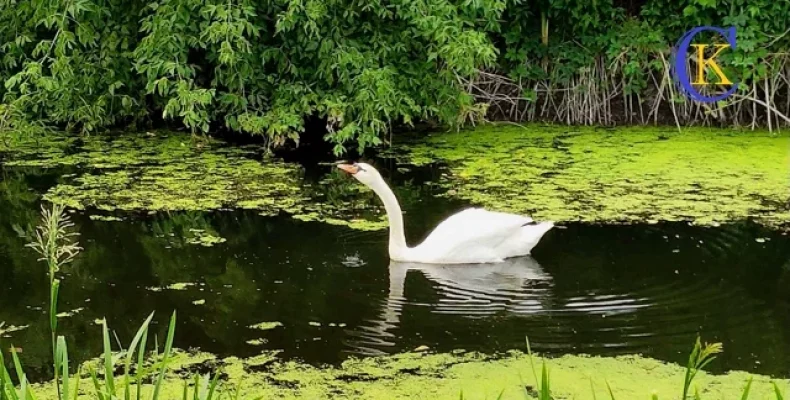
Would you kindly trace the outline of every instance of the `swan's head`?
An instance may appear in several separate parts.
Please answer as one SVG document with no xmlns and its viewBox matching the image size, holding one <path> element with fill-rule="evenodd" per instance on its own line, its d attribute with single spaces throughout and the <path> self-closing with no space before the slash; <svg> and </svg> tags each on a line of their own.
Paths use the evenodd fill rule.
<svg viewBox="0 0 790 400">
<path fill-rule="evenodd" d="M 371 186 L 382 180 L 382 178 L 378 171 L 372 166 L 366 163 L 356 163 L 352 164 L 338 164 L 338 167 L 355 178 L 359 181 L 367 186 Z"/>
</svg>

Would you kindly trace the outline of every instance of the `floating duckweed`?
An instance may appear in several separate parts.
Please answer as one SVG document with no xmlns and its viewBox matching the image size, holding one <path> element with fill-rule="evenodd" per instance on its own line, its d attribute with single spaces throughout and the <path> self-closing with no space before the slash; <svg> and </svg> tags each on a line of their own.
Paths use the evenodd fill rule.
<svg viewBox="0 0 790 400">
<path fill-rule="evenodd" d="M 78 314 L 84 310 L 86 308 L 82 307 L 80 307 L 73 310 L 66 312 L 62 312 L 55 315 L 59 318 L 66 318 L 71 317 Z"/>
<path fill-rule="evenodd" d="M 187 238 L 186 242 L 190 244 L 200 245 L 206 247 L 211 247 L 217 244 L 226 242 L 226 239 L 218 236 L 213 235 L 204 231 L 200 229 L 190 229 L 189 231 L 194 236 Z"/>
<path fill-rule="evenodd" d="M 204 305 L 206 304 L 206 300 L 204 299 L 199 299 L 201 300 L 196 300 L 191 303 L 194 305 Z"/>
<path fill-rule="evenodd" d="M 411 353 L 380 357 L 348 360 L 338 367 L 317 367 L 295 362 L 284 362 L 277 359 L 274 352 L 266 352 L 250 359 L 228 358 L 222 360 L 199 358 L 204 363 L 217 364 L 226 374 L 229 382 L 244 382 L 241 389 L 241 398 L 317 399 L 324 398 L 408 399 L 421 398 L 452 399 L 462 390 L 465 397 L 477 399 L 496 398 L 504 390 L 501 399 L 524 399 L 524 385 L 536 386 L 529 369 L 529 359 L 521 352 L 512 352 L 509 356 L 495 357 L 474 353 L 447 354 Z M 609 398 L 606 386 L 608 381 L 616 398 L 631 399 L 645 398 L 652 390 L 671 398 L 682 384 L 685 370 L 680 366 L 637 356 L 626 356 L 614 358 L 579 356 L 566 356 L 546 361 L 551 369 L 552 394 L 554 398 L 589 400 L 596 398 Z M 735 372 L 724 375 L 712 375 L 701 371 L 694 380 L 709 398 L 729 398 L 739 395 L 747 379 L 753 376 L 752 395 L 759 399 L 772 394 L 771 377 Z M 183 383 L 171 378 L 166 388 L 177 399 Z M 187 370 L 200 363 L 191 361 L 188 354 L 184 354 L 181 368 Z M 536 356 L 534 361 L 539 365 L 545 360 Z"/>
<path fill-rule="evenodd" d="M 496 210 L 530 214 L 541 220 L 603 222 L 668 221 L 686 220 L 705 225 L 750 218 L 772 227 L 790 225 L 790 194 L 787 188 L 787 178 L 790 174 L 790 136 L 759 132 L 740 132 L 689 127 L 678 133 L 672 128 L 629 128 L 615 129 L 530 126 L 526 128 L 500 125 L 493 125 L 473 130 L 432 136 L 406 144 L 392 152 L 396 158 L 418 165 L 441 162 L 448 166 L 451 175 L 439 182 L 445 190 L 445 196 L 458 198 Z"/>
<path fill-rule="evenodd" d="M 119 211 L 133 212 L 196 211 L 231 209 L 249 209 L 259 211 L 261 215 L 273 216 L 284 213 L 305 221 L 319 221 L 364 230 L 377 230 L 387 226 L 380 207 L 361 217 L 357 212 L 370 207 L 372 197 L 365 188 L 335 171 L 325 180 L 317 184 L 303 182 L 303 168 L 271 157 L 261 145 L 230 146 L 218 140 L 210 139 L 195 140 L 191 135 L 171 132 L 150 132 L 143 134 L 127 133 L 110 136 L 89 136 L 78 140 L 59 135 L 43 138 L 39 141 L 22 141 L 10 147 L 0 147 L 5 167 L 78 167 L 81 172 L 64 174 L 60 183 L 48 190 L 43 199 L 64 204 L 73 209 L 92 209 L 111 213 Z M 214 239 L 197 237 L 191 243 L 208 246 L 222 242 Z M 91 216 L 96 220 L 109 220 L 114 217 Z"/>
<path fill-rule="evenodd" d="M 5 322 L 0 322 L 0 337 L 6 337 L 8 334 L 26 329 L 30 326 L 29 325 L 19 326 L 10 325 L 6 325 Z"/>
<path fill-rule="evenodd" d="M 186 290 L 188 287 L 196 285 L 193 283 L 176 283 L 161 287 L 147 287 L 146 289 L 153 292 L 160 292 L 164 290 L 172 290 L 181 291 Z"/>
<path fill-rule="evenodd" d="M 251 329 L 262 330 L 264 330 L 262 331 L 274 329 L 278 327 L 282 327 L 284 325 L 280 322 L 275 322 L 262 322 L 248 327 Z"/>
<path fill-rule="evenodd" d="M 187 287 L 193 286 L 196 284 L 192 283 L 175 283 L 170 285 L 166 286 L 166 289 L 173 290 L 186 290 Z"/>
<path fill-rule="evenodd" d="M 113 216 L 97 215 L 93 214 L 95 215 L 91 215 L 88 217 L 92 220 L 99 221 L 105 221 L 109 222 L 114 221 L 123 221 L 123 219 L 118 217 Z"/>
</svg>

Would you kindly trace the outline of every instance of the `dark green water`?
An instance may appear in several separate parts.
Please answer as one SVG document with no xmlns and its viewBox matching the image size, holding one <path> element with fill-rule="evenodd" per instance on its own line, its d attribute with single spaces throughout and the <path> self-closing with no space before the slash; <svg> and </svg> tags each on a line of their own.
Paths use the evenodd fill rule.
<svg viewBox="0 0 790 400">
<path fill-rule="evenodd" d="M 712 228 L 693 227 L 683 223 L 636 226 L 604 226 L 569 224 L 550 232 L 536 249 L 533 257 L 493 266 L 425 267 L 390 263 L 386 253 L 386 232 L 360 232 L 319 223 L 298 222 L 286 217 L 262 217 L 253 212 L 225 212 L 140 215 L 123 222 L 94 221 L 79 212 L 73 215 L 84 251 L 64 272 L 60 311 L 83 309 L 73 316 L 61 319 L 61 332 L 68 337 L 72 359 L 83 360 L 96 355 L 101 349 L 100 327 L 93 321 L 106 316 L 122 342 L 127 343 L 148 312 L 156 311 L 156 330 L 162 334 L 169 313 L 178 309 L 177 346 L 227 355 L 251 356 L 265 349 L 282 349 L 282 356 L 314 363 L 335 363 L 349 356 L 394 353 L 426 345 L 437 351 L 460 349 L 494 352 L 524 348 L 524 336 L 529 336 L 534 350 L 551 354 L 584 353 L 608 355 L 639 353 L 668 361 L 683 362 L 698 332 L 705 341 L 722 341 L 726 352 L 711 366 L 715 370 L 740 369 L 778 375 L 790 374 L 790 238 L 748 223 Z M 46 310 L 48 290 L 45 268 L 25 245 L 24 230 L 38 221 L 37 196 L 58 178 L 54 173 L 18 169 L 3 172 L 0 195 L 0 321 L 29 327 L 0 340 L 5 350 L 11 343 L 23 349 L 23 360 L 32 376 L 47 376 L 50 355 Z M 410 201 L 405 213 L 410 240 L 416 241 L 460 205 L 427 197 Z M 192 228 L 216 232 L 227 241 L 211 248 L 188 244 L 183 238 Z M 254 331 L 247 326 L 266 321 L 279 321 L 284 326 L 267 331 Z M 195 283 L 183 291 L 146 289 L 181 282 Z M 246 343 L 253 339 L 266 339 L 260 346 Z"/>
</svg>

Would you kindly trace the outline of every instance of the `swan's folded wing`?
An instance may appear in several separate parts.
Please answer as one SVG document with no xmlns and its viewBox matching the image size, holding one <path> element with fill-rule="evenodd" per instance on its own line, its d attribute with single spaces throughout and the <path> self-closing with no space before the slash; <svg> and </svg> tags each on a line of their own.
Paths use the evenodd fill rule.
<svg viewBox="0 0 790 400">
<path fill-rule="evenodd" d="M 473 258 L 497 258 L 493 252 L 500 243 L 517 232 L 524 225 L 533 221 L 530 217 L 491 211 L 478 208 L 471 208 L 451 216 L 439 224 L 423 242 L 417 248 L 436 258 L 436 261 L 451 260 L 468 257 Z M 478 254 L 489 252 L 492 254 Z"/>
</svg>

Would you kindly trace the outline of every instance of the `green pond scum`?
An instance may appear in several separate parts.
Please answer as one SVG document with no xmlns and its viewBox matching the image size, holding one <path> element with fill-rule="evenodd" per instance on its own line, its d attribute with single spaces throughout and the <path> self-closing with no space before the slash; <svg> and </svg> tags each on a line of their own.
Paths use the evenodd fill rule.
<svg viewBox="0 0 790 400">
<path fill-rule="evenodd" d="M 366 195 L 354 197 L 362 188 L 346 184 L 343 192 L 338 191 L 339 185 L 330 190 L 325 189 L 329 183 L 346 180 L 337 173 L 329 179 L 313 185 L 304 182 L 302 168 L 270 157 L 263 146 L 229 146 L 218 140 L 171 132 L 157 132 L 129 133 L 112 136 L 87 136 L 79 139 L 61 137 L 56 135 L 21 139 L 10 144 L 0 143 L 0 155 L 6 168 L 62 168 L 67 171 L 44 196 L 45 200 L 63 204 L 74 209 L 105 213 L 128 212 L 146 213 L 176 211 L 197 211 L 231 209 L 253 209 L 264 215 L 288 214 L 300 220 L 323 222 L 370 230 L 382 229 L 385 225 L 383 215 L 376 214 L 366 218 L 350 214 L 348 206 L 356 204 L 355 212 L 367 208 L 375 212 Z M 207 234 L 191 232 L 189 243 L 210 246 L 222 243 L 223 239 Z M 99 215 L 96 220 L 115 221 L 119 216 Z"/>
<path fill-rule="evenodd" d="M 170 372 L 163 389 L 164 399 L 181 399 L 183 380 L 196 371 L 204 371 L 208 368 L 221 372 L 221 384 L 240 388 L 240 399 L 458 399 L 462 391 L 465 399 L 496 399 L 502 392 L 502 399 L 530 399 L 524 394 L 534 392 L 537 387 L 528 355 L 514 351 L 504 355 L 494 356 L 458 351 L 452 354 L 408 353 L 398 355 L 348 360 L 339 366 L 313 366 L 294 361 L 280 361 L 275 351 L 244 359 L 234 357 L 219 359 L 210 354 L 177 352 L 170 361 Z M 607 357 L 569 356 L 547 359 L 532 356 L 537 369 L 545 360 L 550 372 L 553 399 L 593 400 L 597 398 L 608 399 L 607 381 L 617 399 L 647 399 L 654 392 L 661 399 L 677 399 L 682 391 L 685 369 L 679 366 L 637 356 Z M 749 399 L 772 399 L 774 381 L 784 390 L 789 382 L 743 372 L 716 375 L 699 372 L 694 382 L 703 399 L 738 400 L 749 377 L 753 379 Z M 39 399 L 56 398 L 51 382 L 34 387 Z M 90 383 L 82 389 L 84 399 L 93 395 Z M 99 361 L 87 362 L 100 370 Z M 150 393 L 152 386 L 146 385 L 143 393 Z"/>
<path fill-rule="evenodd" d="M 707 225 L 749 218 L 770 227 L 787 227 L 790 223 L 790 135 L 758 131 L 739 131 L 703 128 L 685 128 L 679 132 L 674 127 L 613 129 L 585 127 L 489 125 L 468 131 L 436 134 L 397 146 L 388 153 L 403 162 L 419 165 L 441 162 L 447 166 L 446 178 L 436 183 L 444 189 L 444 195 L 496 210 L 529 214 L 541 220 L 618 223 L 623 222 L 686 221 Z"/>
<path fill-rule="evenodd" d="M 669 221 L 686 221 L 706 225 L 750 218 L 769 227 L 787 228 L 790 214 L 790 135 L 755 131 L 740 131 L 700 128 L 622 128 L 618 129 L 529 125 L 525 127 L 495 124 L 466 131 L 434 134 L 400 143 L 382 153 L 407 166 L 442 165 L 446 172 L 438 182 L 428 182 L 435 194 L 456 199 L 495 210 L 527 214 L 542 220 L 617 223 Z M 29 139 L 0 148 L 6 167 L 75 167 L 43 196 L 47 200 L 104 213 L 212 210 L 237 208 L 258 210 L 262 215 L 287 214 L 304 221 L 320 221 L 365 230 L 379 230 L 387 227 L 383 210 L 372 192 L 332 170 L 319 182 L 304 182 L 302 168 L 269 156 L 261 146 L 227 146 L 219 140 L 169 132 L 115 135 L 111 137 L 89 136 L 78 139 L 55 136 Z M 211 246 L 221 243 L 223 239 L 192 232 L 189 243 Z M 96 219 L 115 220 L 116 216 L 100 216 Z M 399 197 L 409 196 L 400 188 Z"/>
</svg>

